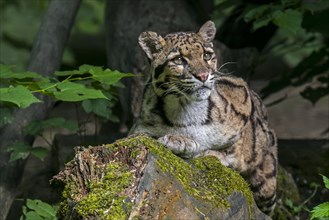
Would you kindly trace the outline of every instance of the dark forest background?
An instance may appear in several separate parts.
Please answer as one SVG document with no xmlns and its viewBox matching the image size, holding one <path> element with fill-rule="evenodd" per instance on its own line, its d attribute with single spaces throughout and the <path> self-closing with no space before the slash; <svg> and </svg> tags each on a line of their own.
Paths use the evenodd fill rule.
<svg viewBox="0 0 329 220">
<path fill-rule="evenodd" d="M 151 0 L 25 0 L 0 0 L 0 90 L 0 130 L 1 151 L 0 166 L 0 219 L 18 219 L 22 214 L 22 206 L 26 207 L 27 199 L 38 199 L 54 205 L 60 200 L 59 194 L 48 184 L 51 177 L 57 173 L 72 156 L 74 147 L 105 144 L 125 136 L 139 112 L 144 81 L 147 76 L 147 62 L 137 42 L 140 32 L 151 30 L 163 35 L 170 32 L 197 30 L 206 20 L 213 20 L 217 26 L 216 50 L 222 71 L 242 77 L 260 94 L 268 107 L 271 125 L 275 129 L 279 139 L 279 159 L 281 164 L 291 172 L 300 189 L 302 200 L 297 204 L 287 201 L 286 205 L 295 218 L 309 218 L 308 210 L 318 203 L 329 200 L 329 193 L 323 186 L 321 174 L 329 176 L 329 1 L 325 0 Z M 73 81 L 90 89 L 103 89 L 105 97 L 100 99 L 86 95 L 80 100 L 64 98 L 48 88 L 28 86 L 42 77 L 47 80 L 47 86 L 65 81 L 72 76 L 80 76 Z M 8 88 L 16 88 L 22 86 L 43 103 L 22 102 L 23 97 L 12 95 L 7 97 Z M 98 75 L 109 73 L 114 77 L 107 81 L 99 80 Z M 16 73 L 25 74 L 25 78 Z"/>
</svg>

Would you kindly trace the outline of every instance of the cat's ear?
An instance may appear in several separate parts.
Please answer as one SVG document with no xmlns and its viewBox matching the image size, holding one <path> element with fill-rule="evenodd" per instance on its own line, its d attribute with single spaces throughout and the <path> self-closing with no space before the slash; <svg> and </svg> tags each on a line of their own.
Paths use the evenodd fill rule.
<svg viewBox="0 0 329 220">
<path fill-rule="evenodd" d="M 150 32 L 145 32 L 141 33 L 138 39 L 139 43 L 139 44 L 146 54 L 149 59 L 153 60 L 155 55 L 160 52 L 163 48 L 165 44 L 165 41 L 161 36 L 154 32 L 152 32 L 148 31 Z"/>
<path fill-rule="evenodd" d="M 212 42 L 215 36 L 216 32 L 216 28 L 214 22 L 210 21 L 207 21 L 200 29 L 198 33 L 205 41 L 206 42 Z"/>
</svg>

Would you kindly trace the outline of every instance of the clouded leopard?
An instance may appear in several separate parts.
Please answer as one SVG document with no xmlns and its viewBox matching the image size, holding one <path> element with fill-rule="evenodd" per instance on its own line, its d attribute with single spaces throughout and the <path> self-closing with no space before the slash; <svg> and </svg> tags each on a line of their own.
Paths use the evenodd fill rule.
<svg viewBox="0 0 329 220">
<path fill-rule="evenodd" d="M 186 158 L 208 155 L 214 155 L 226 166 L 237 170 L 249 183 L 253 192 L 256 203 L 265 213 L 270 213 L 275 206 L 276 194 L 277 154 L 276 138 L 274 133 L 268 126 L 266 110 L 260 98 L 248 86 L 244 80 L 230 75 L 220 73 L 217 69 L 217 60 L 213 47 L 213 41 L 216 31 L 214 23 L 208 20 L 198 32 L 181 32 L 169 34 L 163 37 L 154 32 L 143 32 L 139 37 L 139 43 L 149 59 L 151 64 L 149 81 L 146 85 L 143 100 L 141 115 L 131 130 L 130 134 L 144 133 L 156 138 L 174 153 Z"/>
</svg>

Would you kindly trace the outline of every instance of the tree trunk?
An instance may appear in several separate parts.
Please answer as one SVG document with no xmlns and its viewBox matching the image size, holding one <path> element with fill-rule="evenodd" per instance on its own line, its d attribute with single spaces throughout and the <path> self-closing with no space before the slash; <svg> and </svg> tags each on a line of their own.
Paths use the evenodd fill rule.
<svg viewBox="0 0 329 220">
<path fill-rule="evenodd" d="M 53 0 L 50 4 L 40 28 L 33 46 L 31 57 L 27 69 L 41 74 L 45 76 L 50 76 L 60 67 L 65 45 L 67 41 L 73 22 L 81 0 L 73 0 L 67 1 L 57 0 Z M 2 149 L 18 141 L 24 141 L 30 144 L 33 144 L 33 138 L 24 136 L 23 130 L 30 122 L 45 118 L 49 110 L 52 106 L 53 102 L 49 97 L 42 96 L 38 97 L 45 103 L 41 104 L 34 104 L 26 109 L 17 110 L 14 115 L 14 121 L 1 129 L 0 139 L 1 143 L 0 147 Z M 1 153 L 0 160 L 0 168 L 1 172 L 0 181 L 0 219 L 5 219 L 13 201 L 20 192 L 18 188 L 20 183 L 25 164 L 25 160 L 16 161 L 9 163 L 9 153 Z"/>
</svg>

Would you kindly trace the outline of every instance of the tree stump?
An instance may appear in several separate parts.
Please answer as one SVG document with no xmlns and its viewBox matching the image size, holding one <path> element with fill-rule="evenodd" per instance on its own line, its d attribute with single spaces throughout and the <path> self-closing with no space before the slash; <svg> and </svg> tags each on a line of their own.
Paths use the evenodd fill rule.
<svg viewBox="0 0 329 220">
<path fill-rule="evenodd" d="M 74 159 L 67 164 L 65 170 L 54 176 L 52 183 L 57 184 L 63 187 L 62 195 L 63 199 L 59 206 L 59 219 L 268 219 L 269 217 L 262 213 L 255 204 L 249 186 L 240 175 L 234 171 L 225 167 L 214 157 L 208 157 L 185 160 L 176 156 L 155 140 L 143 135 L 119 140 L 112 144 L 87 148 L 77 147 Z"/>
</svg>

